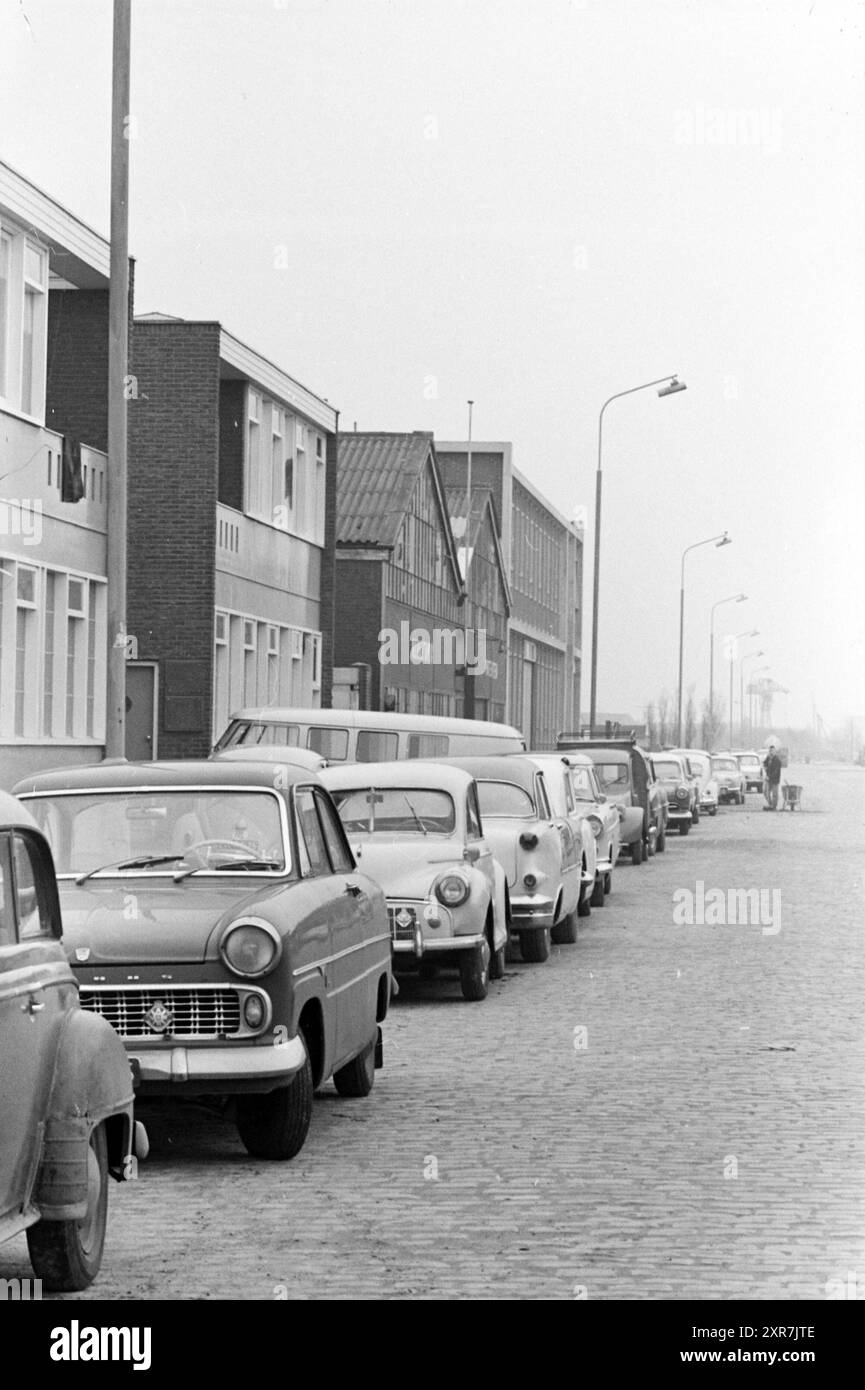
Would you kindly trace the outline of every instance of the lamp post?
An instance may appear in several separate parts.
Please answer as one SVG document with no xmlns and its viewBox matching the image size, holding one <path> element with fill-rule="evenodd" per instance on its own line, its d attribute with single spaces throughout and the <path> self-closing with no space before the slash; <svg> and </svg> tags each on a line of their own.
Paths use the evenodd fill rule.
<svg viewBox="0 0 865 1390">
<path fill-rule="evenodd" d="M 710 656 L 709 679 L 709 718 L 711 737 L 714 737 L 713 729 L 714 689 L 714 613 L 717 608 L 729 602 L 738 602 L 746 601 L 748 595 L 740 594 L 726 597 L 712 605 L 710 617 Z"/>
<path fill-rule="evenodd" d="M 686 555 L 692 550 L 714 542 L 717 549 L 732 543 L 726 531 L 719 536 L 714 536 L 686 547 L 682 555 L 680 581 L 680 615 L 679 638 L 678 681 L 677 716 L 678 738 L 678 747 L 683 745 L 683 710 L 682 706 L 683 698 L 683 647 L 684 625 L 684 575 Z"/>
<path fill-rule="evenodd" d="M 677 375 L 673 374 L 615 394 L 604 402 L 599 415 L 598 438 L 598 461 L 596 475 L 593 581 L 592 638 L 592 665 L 589 722 L 590 730 L 594 728 L 596 717 L 598 625 L 599 590 L 599 564 L 602 486 L 602 430 L 604 413 L 608 405 L 613 401 L 634 393 L 657 386 L 661 388 L 658 392 L 659 397 L 670 395 L 687 389 L 686 384 L 677 380 Z"/>
<path fill-rule="evenodd" d="M 747 660 L 756 658 L 765 655 L 764 650 L 744 654 L 740 661 L 740 746 L 744 745 L 745 737 L 745 717 L 744 694 L 744 665 Z"/>
<path fill-rule="evenodd" d="M 464 562 L 463 584 L 466 591 L 466 617 L 471 616 L 471 605 L 468 588 L 470 527 L 472 499 L 472 430 L 473 400 L 468 400 L 467 481 L 467 498 L 465 531 L 463 536 Z M 475 672 L 469 670 L 468 651 L 468 628 L 464 619 L 464 639 L 463 660 L 464 664 L 463 699 L 463 717 L 471 719 L 475 718 Z"/>
<path fill-rule="evenodd" d="M 729 637 L 729 658 L 730 662 L 729 691 L 730 706 L 729 711 L 729 744 L 731 752 L 734 744 L 734 730 L 733 721 L 734 717 L 733 694 L 733 677 L 735 660 L 736 642 L 743 637 L 753 638 L 760 634 L 758 630 L 750 630 Z"/>
</svg>

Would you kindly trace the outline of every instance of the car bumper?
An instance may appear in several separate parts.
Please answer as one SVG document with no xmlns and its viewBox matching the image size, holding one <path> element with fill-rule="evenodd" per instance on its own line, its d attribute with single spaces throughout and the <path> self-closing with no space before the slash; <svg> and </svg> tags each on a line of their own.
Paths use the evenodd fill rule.
<svg viewBox="0 0 865 1390">
<path fill-rule="evenodd" d="M 551 899 L 536 897 L 523 897 L 517 898 L 511 897 L 510 902 L 512 921 L 515 929 L 524 930 L 530 928 L 544 929 L 554 924 L 554 912 L 555 904 Z"/>
<path fill-rule="evenodd" d="M 303 1066 L 306 1053 L 302 1038 L 296 1037 L 282 1042 L 275 1039 L 272 1046 L 226 1045 L 186 1047 L 178 1046 L 157 1049 L 137 1048 L 130 1042 L 127 1047 L 131 1067 L 138 1084 L 137 1090 L 139 1095 L 172 1094 L 181 1089 L 206 1094 L 212 1092 L 229 1093 L 247 1091 L 267 1091 L 288 1083 Z"/>
<path fill-rule="evenodd" d="M 427 954 L 437 954 L 475 948 L 483 943 L 485 938 L 481 932 L 476 934 L 430 939 L 417 935 L 414 940 L 401 939 L 392 941 L 392 948 L 395 956 L 409 956 L 420 958 Z"/>
<path fill-rule="evenodd" d="M 683 821 L 691 821 L 692 817 L 692 813 L 690 808 L 668 807 L 667 824 L 676 824 Z"/>
<path fill-rule="evenodd" d="M 718 805 L 718 798 L 713 794 L 703 794 L 700 799 L 700 806 L 701 810 L 705 809 L 710 810 Z"/>
</svg>

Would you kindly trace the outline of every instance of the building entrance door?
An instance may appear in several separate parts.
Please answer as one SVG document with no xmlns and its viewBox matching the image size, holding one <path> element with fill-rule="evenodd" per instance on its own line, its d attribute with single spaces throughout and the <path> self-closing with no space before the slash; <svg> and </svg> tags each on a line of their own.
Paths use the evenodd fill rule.
<svg viewBox="0 0 865 1390">
<path fill-rule="evenodd" d="M 157 663 L 128 662 L 126 668 L 126 726 L 125 739 L 126 757 L 132 761 L 145 761 L 154 759 L 157 755 L 157 715 Z"/>
</svg>

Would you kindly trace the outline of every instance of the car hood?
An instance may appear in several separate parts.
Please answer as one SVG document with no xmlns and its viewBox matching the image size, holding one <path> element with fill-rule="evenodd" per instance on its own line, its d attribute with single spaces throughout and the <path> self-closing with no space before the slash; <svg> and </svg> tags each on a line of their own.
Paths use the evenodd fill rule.
<svg viewBox="0 0 865 1390">
<path fill-rule="evenodd" d="M 349 837 L 359 870 L 378 882 L 388 897 L 422 898 L 427 896 L 435 879 L 450 868 L 467 868 L 459 844 L 449 841 L 435 843 L 433 837 L 414 836 L 410 838 L 388 837 L 359 837 L 355 835 Z"/>
<path fill-rule="evenodd" d="M 135 876 L 121 881 L 90 881 L 79 886 L 65 879 L 59 883 L 65 947 L 71 964 L 182 964 L 217 959 L 218 930 L 246 910 L 260 916 L 267 899 L 287 885 L 257 882 L 254 888 L 247 884 L 227 883 L 189 879 L 177 884 L 162 878 L 157 884 Z"/>
</svg>

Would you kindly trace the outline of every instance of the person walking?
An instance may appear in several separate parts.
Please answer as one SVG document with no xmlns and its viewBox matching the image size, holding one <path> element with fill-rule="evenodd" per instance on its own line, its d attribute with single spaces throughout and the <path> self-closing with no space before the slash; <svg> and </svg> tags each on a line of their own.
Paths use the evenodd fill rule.
<svg viewBox="0 0 865 1390">
<path fill-rule="evenodd" d="M 779 791 L 782 769 L 781 759 L 776 748 L 771 746 L 763 764 L 765 776 L 765 783 L 764 792 L 767 804 L 763 809 L 772 811 L 777 810 Z"/>
</svg>

